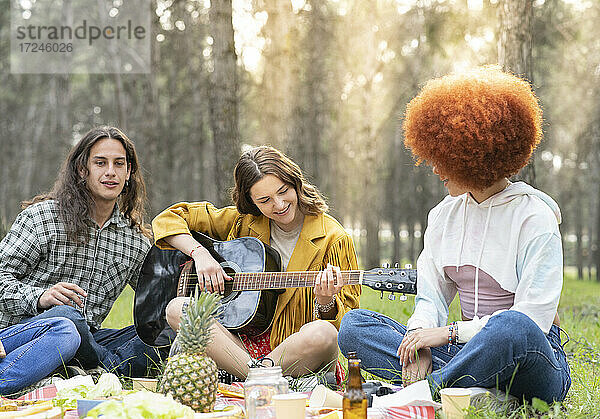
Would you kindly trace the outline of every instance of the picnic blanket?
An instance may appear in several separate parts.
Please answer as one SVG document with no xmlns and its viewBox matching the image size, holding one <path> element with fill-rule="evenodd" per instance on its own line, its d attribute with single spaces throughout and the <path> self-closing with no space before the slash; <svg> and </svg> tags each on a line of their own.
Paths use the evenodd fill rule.
<svg viewBox="0 0 600 419">
<path fill-rule="evenodd" d="M 401 406 L 403 407 L 368 408 L 368 419 L 435 419 L 435 411 L 434 407 L 428 406 Z M 52 384 L 32 391 L 18 398 L 17 400 L 51 400 L 57 394 L 56 386 Z M 231 397 L 225 397 L 219 394 L 216 401 L 215 407 L 217 408 L 232 405 L 244 407 L 244 399 Z M 71 419 L 78 418 L 76 410 L 70 410 L 65 413 L 65 418 Z M 306 418 L 315 419 L 320 416 L 312 416 L 307 414 Z M 311 396 L 309 391 L 306 396 Z"/>
</svg>

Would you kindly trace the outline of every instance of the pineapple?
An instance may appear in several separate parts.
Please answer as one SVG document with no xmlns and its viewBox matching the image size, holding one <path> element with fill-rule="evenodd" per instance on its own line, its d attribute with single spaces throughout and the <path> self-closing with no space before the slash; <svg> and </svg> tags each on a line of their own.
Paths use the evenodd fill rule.
<svg viewBox="0 0 600 419">
<path fill-rule="evenodd" d="M 202 292 L 199 296 L 197 290 L 181 320 L 180 328 L 177 339 L 179 346 L 180 352 L 168 359 L 159 384 L 159 389 L 162 393 L 171 394 L 174 399 L 190 407 L 196 411 L 206 413 L 212 410 L 216 398 L 218 373 L 216 363 L 206 355 L 206 348 L 211 340 L 210 328 L 214 320 L 213 314 L 219 305 L 220 297 L 216 294 Z"/>
</svg>

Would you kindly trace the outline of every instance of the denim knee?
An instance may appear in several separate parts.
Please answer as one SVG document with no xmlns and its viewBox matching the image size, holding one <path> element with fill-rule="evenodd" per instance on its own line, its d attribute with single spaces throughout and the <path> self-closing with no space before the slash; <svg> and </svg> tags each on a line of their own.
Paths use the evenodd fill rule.
<svg viewBox="0 0 600 419">
<path fill-rule="evenodd" d="M 355 343 L 359 333 L 357 329 L 359 326 L 364 325 L 368 320 L 370 310 L 362 309 L 352 309 L 343 316 L 338 333 L 338 345 L 343 355 L 346 356 L 349 351 L 355 351 Z"/>
<path fill-rule="evenodd" d="M 513 310 L 508 310 L 491 317 L 484 329 L 487 333 L 486 336 L 492 341 L 488 342 L 495 347 L 508 347 L 525 343 L 531 332 L 537 332 L 539 328 L 528 316 L 520 312 Z"/>
<path fill-rule="evenodd" d="M 47 317 L 62 317 L 71 320 L 77 327 L 82 322 L 87 325 L 87 323 L 81 312 L 75 308 L 67 305 L 57 305 L 45 311 L 44 314 Z"/>
<path fill-rule="evenodd" d="M 70 319 L 63 317 L 54 317 L 47 319 L 49 326 L 55 331 L 57 339 L 55 344 L 59 345 L 59 350 L 64 362 L 68 362 L 72 358 L 73 358 L 79 347 L 81 342 L 81 338 L 76 326 Z"/>
</svg>

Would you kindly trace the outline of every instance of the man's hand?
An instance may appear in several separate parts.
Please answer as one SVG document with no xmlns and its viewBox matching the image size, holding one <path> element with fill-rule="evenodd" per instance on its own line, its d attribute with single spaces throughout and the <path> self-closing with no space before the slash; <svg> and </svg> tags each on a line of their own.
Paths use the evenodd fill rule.
<svg viewBox="0 0 600 419">
<path fill-rule="evenodd" d="M 66 282 L 59 282 L 44 292 L 40 297 L 37 305 L 39 309 L 46 309 L 58 305 L 66 305 L 83 307 L 83 303 L 80 297 L 87 297 L 87 293 L 80 287 L 78 285 Z"/>
<path fill-rule="evenodd" d="M 416 361 L 403 364 L 402 371 L 402 381 L 405 386 L 409 385 L 417 381 L 424 379 L 426 375 L 432 372 L 432 357 L 430 348 L 424 348 L 417 351 Z"/>
<path fill-rule="evenodd" d="M 0 358 L 5 358 L 6 356 L 6 352 L 4 347 L 2 343 L 0 341 Z"/>
</svg>

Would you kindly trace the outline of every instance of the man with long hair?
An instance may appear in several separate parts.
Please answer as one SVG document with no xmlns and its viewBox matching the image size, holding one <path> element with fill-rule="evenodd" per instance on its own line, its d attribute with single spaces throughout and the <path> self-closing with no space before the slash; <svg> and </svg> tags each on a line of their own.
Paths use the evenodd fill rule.
<svg viewBox="0 0 600 419">
<path fill-rule="evenodd" d="M 147 346 L 137 337 L 133 325 L 119 330 L 101 328 L 101 324 L 127 283 L 134 287 L 143 261 L 150 246 L 150 232 L 144 225 L 145 186 L 134 146 L 124 133 L 113 127 L 98 127 L 89 131 L 71 150 L 51 191 L 23 203 L 24 210 L 19 214 L 7 235 L 0 243 L 0 327 L 51 317 L 69 318 L 75 325 L 81 337 L 81 343 L 75 357 L 85 369 L 100 367 L 129 376 L 145 376 L 154 364 L 159 362 L 159 356 L 154 349 Z"/>
</svg>

